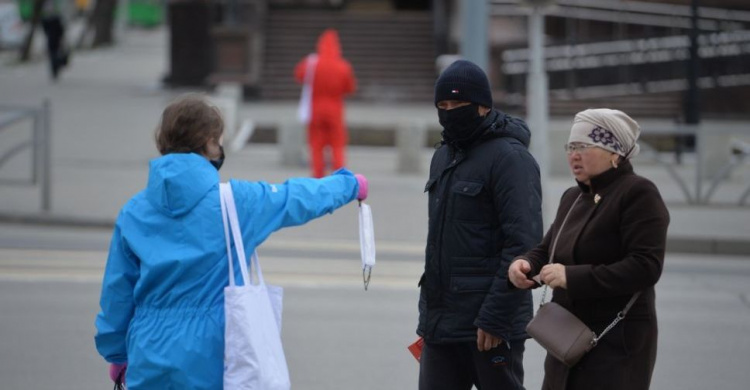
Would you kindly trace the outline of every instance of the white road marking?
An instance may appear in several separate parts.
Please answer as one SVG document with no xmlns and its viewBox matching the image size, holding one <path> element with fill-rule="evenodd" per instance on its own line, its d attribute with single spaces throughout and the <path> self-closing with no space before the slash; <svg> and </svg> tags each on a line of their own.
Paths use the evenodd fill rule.
<svg viewBox="0 0 750 390">
<path fill-rule="evenodd" d="M 20 282 L 35 283 L 50 282 L 92 284 L 101 283 L 107 255 L 106 251 L 79 251 L 0 249 L 0 282 Z M 303 258 L 299 256 L 264 256 L 260 255 L 267 282 L 285 287 L 312 288 L 362 288 L 361 263 L 359 259 Z M 405 290 L 416 289 L 416 285 L 423 268 L 422 262 L 390 260 L 380 260 L 373 270 L 371 289 Z"/>
</svg>

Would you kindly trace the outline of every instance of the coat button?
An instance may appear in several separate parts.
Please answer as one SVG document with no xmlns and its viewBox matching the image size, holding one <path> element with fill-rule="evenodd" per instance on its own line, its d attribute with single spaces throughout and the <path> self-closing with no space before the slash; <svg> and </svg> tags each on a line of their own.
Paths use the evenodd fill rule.
<svg viewBox="0 0 750 390">
<path fill-rule="evenodd" d="M 468 187 L 464 187 L 463 190 L 463 192 L 467 192 L 468 191 Z"/>
</svg>

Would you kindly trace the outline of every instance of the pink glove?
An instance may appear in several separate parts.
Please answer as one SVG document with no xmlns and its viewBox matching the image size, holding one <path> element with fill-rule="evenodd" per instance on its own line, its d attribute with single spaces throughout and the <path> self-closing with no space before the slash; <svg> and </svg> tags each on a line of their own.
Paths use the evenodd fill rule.
<svg viewBox="0 0 750 390">
<path fill-rule="evenodd" d="M 357 180 L 358 184 L 358 188 L 357 199 L 361 201 L 366 199 L 368 195 L 368 181 L 365 176 L 364 176 L 360 174 L 356 174 L 354 175 Z"/>
<path fill-rule="evenodd" d="M 119 381 L 123 384 L 125 384 L 125 374 L 127 367 L 127 363 L 119 364 L 111 363 L 109 369 L 109 375 L 112 381 L 116 383 Z"/>
</svg>

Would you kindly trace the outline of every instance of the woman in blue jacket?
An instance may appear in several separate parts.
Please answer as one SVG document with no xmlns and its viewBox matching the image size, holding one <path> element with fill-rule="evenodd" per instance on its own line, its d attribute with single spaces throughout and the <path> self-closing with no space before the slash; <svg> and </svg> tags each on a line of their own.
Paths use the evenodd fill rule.
<svg viewBox="0 0 750 390">
<path fill-rule="evenodd" d="M 222 389 L 224 334 L 223 288 L 227 285 L 228 264 L 219 197 L 219 170 L 224 158 L 222 144 L 223 122 L 218 110 L 196 95 L 189 95 L 172 103 L 164 110 L 156 137 L 157 146 L 162 156 L 151 161 L 147 187 L 132 198 L 122 209 L 116 221 L 103 280 L 95 340 L 98 351 L 110 365 L 110 374 L 113 380 L 123 373 L 129 389 Z M 365 199 L 367 190 L 366 178 L 343 169 L 323 179 L 291 179 L 282 184 L 230 180 L 236 202 L 246 251 L 251 254 L 272 232 L 284 227 L 300 225 L 334 210 L 357 198 Z"/>
</svg>

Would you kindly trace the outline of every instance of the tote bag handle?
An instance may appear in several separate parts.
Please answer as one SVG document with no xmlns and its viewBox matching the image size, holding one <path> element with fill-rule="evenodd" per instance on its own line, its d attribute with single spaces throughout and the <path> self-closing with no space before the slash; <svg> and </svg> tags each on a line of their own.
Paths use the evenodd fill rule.
<svg viewBox="0 0 750 390">
<path fill-rule="evenodd" d="M 231 239 L 235 240 L 234 241 L 240 267 L 242 280 L 243 285 L 253 284 L 250 273 L 254 269 L 259 284 L 264 284 L 263 276 L 257 256 L 257 252 L 254 252 L 251 258 L 251 271 L 248 270 L 243 241 L 236 207 L 230 183 L 220 183 L 220 193 L 223 225 L 224 223 L 225 240 L 227 248 L 227 252 L 229 275 L 229 285 L 233 287 L 236 285 L 234 274 L 233 257 L 231 247 Z"/>
</svg>

